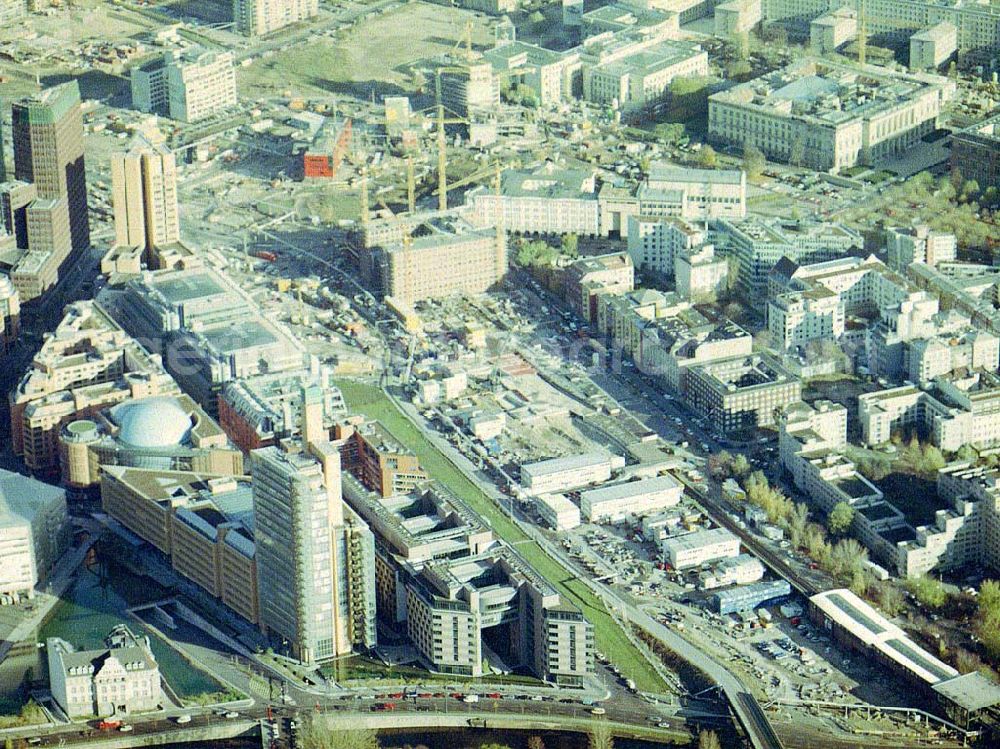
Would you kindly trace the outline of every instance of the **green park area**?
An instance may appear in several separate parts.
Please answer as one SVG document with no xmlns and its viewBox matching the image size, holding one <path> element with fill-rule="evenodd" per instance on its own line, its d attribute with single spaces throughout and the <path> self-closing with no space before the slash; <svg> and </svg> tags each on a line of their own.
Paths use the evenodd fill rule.
<svg viewBox="0 0 1000 749">
<path fill-rule="evenodd" d="M 382 424 L 401 443 L 414 452 L 430 475 L 451 490 L 490 523 L 494 533 L 512 546 L 568 600 L 578 606 L 594 627 L 597 649 L 618 666 L 626 677 L 634 680 L 639 691 L 662 692 L 666 690 L 666 684 L 630 640 L 596 595 L 576 576 L 554 559 L 523 531 L 481 490 L 438 450 L 377 386 L 342 379 L 338 384 L 350 409 Z"/>
</svg>

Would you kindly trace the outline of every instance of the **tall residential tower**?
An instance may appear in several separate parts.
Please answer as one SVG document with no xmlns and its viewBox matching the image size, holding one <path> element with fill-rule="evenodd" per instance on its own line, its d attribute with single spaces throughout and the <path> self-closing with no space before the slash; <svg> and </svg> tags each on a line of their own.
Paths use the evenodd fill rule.
<svg viewBox="0 0 1000 749">
<path fill-rule="evenodd" d="M 301 440 L 285 440 L 279 446 L 264 448 L 251 452 L 255 523 L 255 534 L 261 627 L 273 642 L 303 662 L 310 663 L 329 659 L 349 652 L 356 647 L 371 648 L 376 644 L 374 538 L 367 525 L 342 500 L 340 455 L 338 447 L 328 440 L 313 404 L 322 402 L 322 395 L 307 387 L 303 391 L 303 422 Z"/>
<path fill-rule="evenodd" d="M 161 142 L 140 133 L 132 142 L 127 151 L 113 153 L 111 157 L 112 175 L 112 194 L 117 246 L 140 247 L 149 250 L 179 241 L 179 223 L 176 182 L 176 166 L 174 154 Z"/>
<path fill-rule="evenodd" d="M 246 36 L 263 36 L 300 21 L 315 17 L 318 12 L 319 0 L 233 0 L 233 18 L 237 31 Z"/>
</svg>

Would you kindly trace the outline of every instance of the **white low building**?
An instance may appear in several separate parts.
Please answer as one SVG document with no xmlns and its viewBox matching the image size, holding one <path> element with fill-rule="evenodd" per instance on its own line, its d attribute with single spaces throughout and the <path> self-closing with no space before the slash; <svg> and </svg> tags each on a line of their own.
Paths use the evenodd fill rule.
<svg viewBox="0 0 1000 749">
<path fill-rule="evenodd" d="M 563 531 L 573 529 L 581 524 L 581 516 L 579 508 L 563 494 L 546 494 L 538 496 L 535 500 L 536 508 L 541 518 L 556 531 Z"/>
<path fill-rule="evenodd" d="M 595 452 L 551 459 L 521 466 L 521 484 L 526 491 L 532 495 L 555 493 L 605 482 L 611 478 L 612 470 L 624 466 L 624 461 L 621 457 L 599 452 Z"/>
<path fill-rule="evenodd" d="M 601 487 L 582 492 L 580 496 L 580 505 L 583 516 L 590 522 L 600 523 L 604 522 L 617 523 L 628 517 L 654 513 L 678 504 L 683 493 L 683 486 L 669 475 L 665 475 L 642 480 Z"/>
<path fill-rule="evenodd" d="M 668 538 L 663 541 L 662 546 L 663 554 L 674 569 L 682 569 L 699 566 L 706 563 L 729 557 L 737 557 L 741 551 L 739 538 L 723 528 L 698 531 Z"/>
<path fill-rule="evenodd" d="M 711 570 L 699 575 L 699 587 L 706 590 L 732 585 L 744 585 L 760 581 L 763 577 L 765 570 L 760 560 L 749 554 L 741 554 L 735 557 L 724 559 L 714 565 Z"/>
</svg>

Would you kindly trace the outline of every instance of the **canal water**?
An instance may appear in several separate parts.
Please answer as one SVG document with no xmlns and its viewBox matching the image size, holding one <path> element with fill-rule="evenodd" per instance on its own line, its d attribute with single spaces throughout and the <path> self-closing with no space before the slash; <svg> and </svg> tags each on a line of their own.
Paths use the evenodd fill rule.
<svg viewBox="0 0 1000 749">
<path fill-rule="evenodd" d="M 77 579 L 37 632 L 35 640 L 43 643 L 47 637 L 61 637 L 80 649 L 101 648 L 107 634 L 116 624 L 124 622 L 135 632 L 149 634 L 153 651 L 163 676 L 181 698 L 222 690 L 222 686 L 205 672 L 193 666 L 163 640 L 126 613 L 128 608 L 169 597 L 170 593 L 148 578 L 137 576 L 118 566 L 97 567 L 81 570 Z M 32 647 L 32 641 L 18 645 L 0 665 L 0 714 L 18 713 L 26 693 L 24 686 L 29 680 L 44 681 L 46 672 L 45 650 Z"/>
</svg>

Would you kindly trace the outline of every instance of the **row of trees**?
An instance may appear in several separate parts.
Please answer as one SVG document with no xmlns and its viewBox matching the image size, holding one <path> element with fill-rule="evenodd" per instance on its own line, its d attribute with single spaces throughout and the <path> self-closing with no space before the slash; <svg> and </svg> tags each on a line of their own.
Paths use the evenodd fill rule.
<svg viewBox="0 0 1000 749">
<path fill-rule="evenodd" d="M 827 529 L 818 523 L 811 522 L 808 507 L 803 503 L 796 503 L 777 488 L 771 486 L 762 471 L 744 474 L 742 482 L 747 502 L 762 509 L 767 515 L 769 521 L 783 529 L 793 547 L 804 549 L 820 568 L 859 595 L 868 595 L 875 584 L 874 576 L 868 568 L 868 551 L 854 538 L 843 538 L 831 543 L 829 535 L 841 536 L 847 533 L 853 519 L 853 510 L 848 504 L 836 505 L 827 520 Z M 729 477 L 740 478 L 739 469 L 743 467 L 745 458 L 723 451 L 709 461 L 709 470 L 716 478 Z"/>
<path fill-rule="evenodd" d="M 555 265 L 560 258 L 576 259 L 579 255 L 577 235 L 571 233 L 563 236 L 560 247 L 553 246 L 542 240 L 524 241 L 517 250 L 517 263 L 524 267 L 543 267 Z"/>
</svg>

